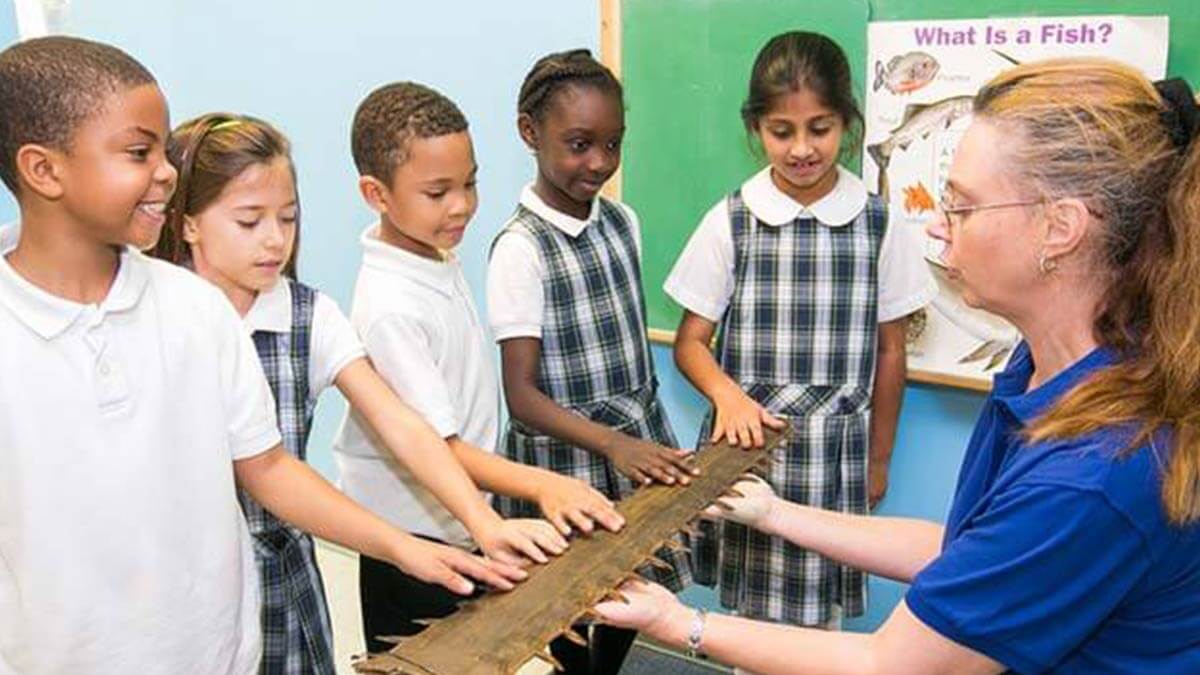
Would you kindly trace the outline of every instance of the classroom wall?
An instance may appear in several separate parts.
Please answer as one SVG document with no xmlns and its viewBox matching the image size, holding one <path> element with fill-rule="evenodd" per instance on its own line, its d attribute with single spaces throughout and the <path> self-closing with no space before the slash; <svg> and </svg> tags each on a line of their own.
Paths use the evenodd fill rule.
<svg viewBox="0 0 1200 675">
<path fill-rule="evenodd" d="M 0 0 L 0 49 L 15 41 L 17 34 L 16 25 L 15 10 L 12 0 Z M 0 187 L 0 224 L 7 223 L 15 220 L 17 214 L 15 203 L 7 190 Z"/>
<path fill-rule="evenodd" d="M 132 52 L 155 72 L 170 101 L 173 123 L 218 108 L 249 113 L 277 122 L 294 141 L 304 213 L 301 277 L 334 297 L 347 309 L 359 260 L 358 236 L 371 214 L 359 201 L 349 151 L 349 123 L 356 103 L 374 86 L 397 79 L 416 79 L 436 86 L 460 103 L 471 123 L 480 169 L 480 210 L 460 249 L 475 296 L 482 300 L 486 245 L 512 209 L 520 187 L 532 176 L 533 166 L 514 130 L 515 97 L 522 77 L 535 58 L 545 52 L 584 45 L 599 50 L 598 5 L 592 0 L 528 0 L 518 3 L 490 3 L 454 0 L 431 3 L 400 3 L 378 0 L 329 3 L 217 0 L 133 1 L 72 4 L 71 33 L 114 43 Z M 963 391 L 914 386 L 908 389 L 893 469 L 892 487 L 882 512 L 939 519 L 945 514 L 964 444 L 982 397 Z M 692 444 L 704 403 L 674 370 L 668 349 L 653 348 L 664 400 L 682 443 Z M 310 461 L 326 475 L 335 477 L 329 446 L 344 407 L 336 393 L 323 397 L 310 444 Z M 871 610 L 865 618 L 847 623 L 851 629 L 871 629 L 887 615 L 902 591 L 897 585 L 873 580 Z M 12 41 L 11 0 L 0 0 L 0 46 Z M 712 607 L 712 593 L 693 589 L 686 597 Z M 6 194 L 0 201 L 0 223 L 15 215 Z"/>
</svg>

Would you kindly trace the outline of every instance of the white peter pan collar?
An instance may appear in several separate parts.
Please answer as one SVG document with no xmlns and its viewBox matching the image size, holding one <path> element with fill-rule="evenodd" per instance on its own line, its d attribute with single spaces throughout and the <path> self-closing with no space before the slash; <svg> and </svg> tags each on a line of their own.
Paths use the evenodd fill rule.
<svg viewBox="0 0 1200 675">
<path fill-rule="evenodd" d="M 9 306 L 19 319 L 46 340 L 52 339 L 66 330 L 82 315 L 89 306 L 55 296 L 30 283 L 8 264 L 5 256 L 17 246 L 20 234 L 19 225 L 11 224 L 0 229 L 0 301 Z M 102 314 L 120 312 L 133 308 L 141 298 L 148 282 L 149 273 L 146 267 L 149 263 L 143 255 L 132 247 L 126 247 L 120 251 L 117 275 L 105 298 L 95 307 Z"/>
<path fill-rule="evenodd" d="M 292 325 L 292 295 L 290 285 L 285 278 L 280 278 L 276 284 L 269 290 L 258 294 L 247 313 L 243 318 L 243 324 L 251 334 L 258 331 L 263 331 L 277 333 L 286 333 L 291 331 Z"/>
<path fill-rule="evenodd" d="M 786 225 L 801 217 L 810 217 L 827 226 L 836 227 L 845 225 L 855 220 L 865 207 L 867 200 L 867 191 L 860 178 L 841 166 L 837 166 L 838 176 L 836 184 L 831 192 L 807 207 L 797 202 L 778 188 L 771 178 L 771 167 L 768 166 L 745 182 L 741 189 L 742 200 L 759 221 L 772 226 Z"/>
<path fill-rule="evenodd" d="M 597 221 L 599 210 L 599 197 L 592 200 L 591 210 L 586 220 L 578 219 L 555 209 L 544 202 L 533 190 L 533 185 L 529 184 L 523 188 L 519 200 L 520 204 L 548 222 L 572 238 L 576 237 L 591 223 Z"/>
<path fill-rule="evenodd" d="M 381 241 L 378 237 L 378 229 L 380 225 L 376 222 L 364 230 L 360 237 L 360 242 L 363 248 L 363 264 L 386 272 L 403 276 L 440 293 L 448 298 L 455 295 L 456 281 L 460 274 L 461 263 L 453 251 L 441 251 L 445 257 L 443 261 L 435 261 Z"/>
</svg>

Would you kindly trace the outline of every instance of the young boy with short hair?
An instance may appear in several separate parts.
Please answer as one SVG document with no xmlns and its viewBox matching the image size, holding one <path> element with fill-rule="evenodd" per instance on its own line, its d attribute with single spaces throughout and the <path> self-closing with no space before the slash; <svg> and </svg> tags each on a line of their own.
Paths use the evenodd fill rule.
<svg viewBox="0 0 1200 675">
<path fill-rule="evenodd" d="M 360 104 L 353 121 L 352 146 L 362 196 L 379 217 L 360 235 L 364 253 L 350 316 L 376 369 L 394 390 L 443 436 L 472 479 L 484 490 L 533 502 L 564 536 L 574 528 L 589 532 L 595 524 L 615 530 L 624 523 L 610 501 L 581 481 L 506 460 L 494 454 L 499 428 L 499 390 L 492 344 L 478 316 L 459 261 L 453 253 L 476 209 L 476 165 L 466 119 L 452 101 L 430 88 L 410 81 L 378 87 Z M 395 523 L 431 539 L 465 547 L 474 546 L 466 531 L 388 452 L 354 413 L 348 413 L 334 444 L 343 486 L 348 494 Z M 379 635 L 410 635 L 422 630 L 417 620 L 444 616 L 454 611 L 457 600 L 440 588 L 364 556 L 360 566 L 360 585 L 365 636 L 371 652 L 386 648 Z"/>
</svg>

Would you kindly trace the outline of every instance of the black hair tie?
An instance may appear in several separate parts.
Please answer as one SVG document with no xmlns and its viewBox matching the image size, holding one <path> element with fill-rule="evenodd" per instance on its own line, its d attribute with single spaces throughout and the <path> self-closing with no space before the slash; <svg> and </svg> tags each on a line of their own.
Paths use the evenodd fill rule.
<svg viewBox="0 0 1200 675">
<path fill-rule="evenodd" d="M 1153 83 L 1168 107 L 1161 114 L 1162 121 L 1175 146 L 1181 150 L 1188 147 L 1200 126 L 1200 109 L 1197 105 L 1191 87 L 1183 78 L 1170 78 Z"/>
</svg>

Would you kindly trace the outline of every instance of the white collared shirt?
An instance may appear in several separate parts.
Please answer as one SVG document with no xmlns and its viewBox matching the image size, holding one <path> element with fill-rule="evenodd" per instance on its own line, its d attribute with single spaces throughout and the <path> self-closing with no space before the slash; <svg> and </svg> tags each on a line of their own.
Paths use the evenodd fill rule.
<svg viewBox="0 0 1200 675">
<path fill-rule="evenodd" d="M 498 236 L 491 253 L 487 277 L 487 296 L 489 324 L 497 342 L 516 337 L 542 337 L 544 294 L 542 283 L 545 273 L 544 263 L 535 244 L 526 237 L 506 232 Z M 528 184 L 522 191 L 519 203 L 572 238 L 578 237 L 586 227 L 599 218 L 599 200 L 593 200 L 591 212 L 586 220 L 577 219 L 546 204 Z M 640 258 L 641 250 L 640 223 L 634 211 L 623 203 L 613 202 L 625 215 L 630 224 Z"/>
<path fill-rule="evenodd" d="M 688 242 L 664 284 L 664 291 L 684 308 L 713 322 L 719 322 L 731 300 L 735 285 L 735 255 L 732 231 L 726 199 L 721 199 L 706 214 Z M 823 227 L 841 227 L 853 222 L 867 205 L 867 191 L 860 178 L 839 165 L 837 182 L 831 192 L 807 207 L 795 201 L 776 186 L 770 177 L 770 166 L 743 183 L 741 195 L 746 206 L 760 222 L 771 227 L 789 226 L 801 215 L 810 216 Z M 937 285 L 920 253 L 924 249 L 915 238 L 917 233 L 892 220 L 886 229 L 881 246 L 878 273 L 878 321 L 882 323 L 903 317 L 930 303 L 937 293 Z"/>
<path fill-rule="evenodd" d="M 364 358 L 366 353 L 353 327 L 332 299 L 318 291 L 314 301 L 310 345 L 308 379 L 310 400 L 316 400 L 322 392 L 333 384 L 341 370 L 359 358 Z M 269 290 L 258 295 L 242 320 L 249 335 L 259 331 L 286 333 L 291 331 L 293 319 L 291 286 L 282 279 Z"/>
<path fill-rule="evenodd" d="M 236 497 L 233 461 L 253 456 L 280 444 L 272 398 L 256 354 L 230 303 L 219 291 L 189 271 L 127 249 L 121 253 L 117 276 L 104 301 L 87 306 L 56 297 L 31 284 L 0 257 L 0 650 L 0 672 L 119 674 L 137 673 L 256 674 L 261 650 L 258 578 L 250 536 Z M 9 253 L 17 243 L 16 227 L 0 230 L 0 256 Z"/>
<path fill-rule="evenodd" d="M 376 223 L 361 235 L 364 256 L 354 293 L 350 317 L 375 368 L 403 401 L 415 409 L 443 437 L 453 436 L 492 453 L 498 440 L 499 412 L 499 388 L 494 361 L 494 349 L 479 318 L 459 261 L 451 252 L 443 261 L 430 260 L 378 240 Z M 342 488 L 366 507 L 404 529 L 458 545 L 468 545 L 471 539 L 465 529 L 372 435 L 363 421 L 352 411 L 346 416 L 334 444 Z"/>
</svg>

